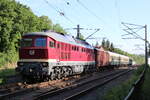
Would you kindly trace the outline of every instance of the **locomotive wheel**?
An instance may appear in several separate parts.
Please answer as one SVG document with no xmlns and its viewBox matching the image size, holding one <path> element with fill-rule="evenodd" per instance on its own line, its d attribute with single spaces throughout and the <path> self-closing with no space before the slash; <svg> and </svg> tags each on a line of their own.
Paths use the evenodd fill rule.
<svg viewBox="0 0 150 100">
<path fill-rule="evenodd" d="M 62 74 L 63 72 L 61 68 L 60 67 L 56 67 L 55 70 L 56 74 L 56 78 L 59 79 L 63 78 L 62 77 Z"/>
<path fill-rule="evenodd" d="M 63 69 L 63 77 L 67 77 L 69 74 L 69 68 L 67 67 L 63 67 L 62 71 Z"/>
<path fill-rule="evenodd" d="M 73 75 L 73 70 L 69 67 L 68 69 L 69 75 Z"/>
<path fill-rule="evenodd" d="M 60 72 L 58 75 L 57 73 L 57 79 L 61 79 L 62 77 Z"/>
<path fill-rule="evenodd" d="M 49 77 L 47 76 L 45 76 L 44 81 L 49 81 Z"/>
<path fill-rule="evenodd" d="M 57 79 L 56 78 L 56 77 L 55 73 L 51 73 L 50 79 L 53 80 Z"/>
</svg>

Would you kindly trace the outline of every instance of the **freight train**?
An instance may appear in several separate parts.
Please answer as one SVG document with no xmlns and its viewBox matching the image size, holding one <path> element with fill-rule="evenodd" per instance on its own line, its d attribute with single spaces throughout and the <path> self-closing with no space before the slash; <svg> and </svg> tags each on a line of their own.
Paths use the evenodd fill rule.
<svg viewBox="0 0 150 100">
<path fill-rule="evenodd" d="M 88 72 L 92 72 L 98 69 L 116 66 L 127 65 L 131 65 L 133 60 L 126 56 L 111 52 L 103 50 L 103 49 L 96 48 L 92 46 L 85 41 L 78 39 L 66 34 L 59 34 L 55 32 L 51 31 L 46 31 L 48 32 L 34 32 L 28 33 L 23 35 L 21 41 L 21 46 L 19 50 L 19 60 L 17 63 L 16 71 L 20 73 L 23 77 L 29 78 L 40 79 L 58 79 L 71 75 L 84 73 Z"/>
</svg>

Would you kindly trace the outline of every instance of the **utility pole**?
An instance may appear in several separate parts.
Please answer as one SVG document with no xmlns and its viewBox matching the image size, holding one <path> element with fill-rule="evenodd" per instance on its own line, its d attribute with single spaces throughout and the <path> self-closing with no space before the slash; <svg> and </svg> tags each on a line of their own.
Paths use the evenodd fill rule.
<svg viewBox="0 0 150 100">
<path fill-rule="evenodd" d="M 66 28 L 66 30 L 73 30 L 71 29 L 77 30 L 77 34 L 76 38 L 79 39 L 80 39 L 81 34 L 80 31 L 81 29 L 84 30 L 97 30 L 95 32 L 90 35 L 86 38 L 85 37 L 85 41 L 87 39 L 100 30 L 100 28 L 91 29 L 91 28 L 80 28 L 80 27 L 79 23 L 76 28 Z"/>
<path fill-rule="evenodd" d="M 80 29 L 84 29 L 79 27 L 81 26 L 79 25 L 78 23 L 77 28 L 72 28 L 77 30 L 77 34 L 76 38 L 79 39 L 80 39 L 81 33 L 80 34 Z"/>
<path fill-rule="evenodd" d="M 147 25 L 144 26 L 145 30 L 145 64 L 147 68 L 148 66 L 148 55 L 147 51 L 148 53 L 147 46 Z"/>
<path fill-rule="evenodd" d="M 78 23 L 77 28 L 77 39 L 81 38 L 80 37 L 80 27 Z"/>
<path fill-rule="evenodd" d="M 148 67 L 148 54 L 147 45 L 149 42 L 147 40 L 147 25 L 141 26 L 143 25 L 137 25 L 133 24 L 125 23 L 122 22 L 122 24 L 127 28 L 122 30 L 124 30 L 124 31 L 128 33 L 129 34 L 125 34 L 121 36 L 126 36 L 131 35 L 134 37 L 132 38 L 128 37 L 130 38 L 122 38 L 125 39 L 139 39 L 144 41 L 145 43 L 145 67 Z M 144 28 L 145 30 L 145 38 L 142 38 L 139 34 L 138 36 L 137 31 L 133 31 L 136 29 L 140 30 Z M 128 27 L 131 26 L 133 27 Z M 136 28 L 133 28 L 134 27 Z"/>
</svg>

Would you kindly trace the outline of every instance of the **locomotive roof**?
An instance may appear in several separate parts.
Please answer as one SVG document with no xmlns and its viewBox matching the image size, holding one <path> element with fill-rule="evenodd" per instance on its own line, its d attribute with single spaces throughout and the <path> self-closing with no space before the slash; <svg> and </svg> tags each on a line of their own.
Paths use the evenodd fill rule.
<svg viewBox="0 0 150 100">
<path fill-rule="evenodd" d="M 67 43 L 80 46 L 88 48 L 93 49 L 93 48 L 90 44 L 85 41 L 77 39 L 72 36 L 67 34 L 62 34 L 64 35 L 60 34 L 56 33 L 57 32 L 48 31 L 46 32 L 32 32 L 24 34 L 23 36 L 35 35 L 46 36 L 50 37 L 58 41 Z"/>
</svg>

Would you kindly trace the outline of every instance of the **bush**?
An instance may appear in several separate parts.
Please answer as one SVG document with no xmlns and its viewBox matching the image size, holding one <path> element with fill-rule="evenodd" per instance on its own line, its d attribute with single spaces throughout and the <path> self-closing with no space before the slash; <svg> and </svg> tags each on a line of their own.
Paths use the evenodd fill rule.
<svg viewBox="0 0 150 100">
<path fill-rule="evenodd" d="M 10 52 L 11 53 L 0 53 L 0 68 L 5 68 L 3 67 L 7 65 L 6 64 L 11 63 L 13 63 L 17 61 L 18 59 L 18 55 L 15 51 L 14 53 Z M 9 66 L 7 66 L 7 67 L 8 67 Z"/>
</svg>

